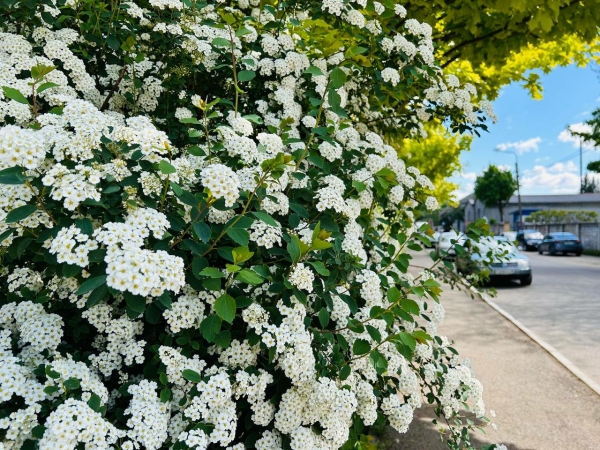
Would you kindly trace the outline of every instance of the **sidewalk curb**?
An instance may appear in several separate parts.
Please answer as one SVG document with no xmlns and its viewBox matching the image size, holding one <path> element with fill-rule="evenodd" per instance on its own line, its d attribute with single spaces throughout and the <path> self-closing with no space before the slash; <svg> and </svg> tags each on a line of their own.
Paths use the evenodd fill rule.
<svg viewBox="0 0 600 450">
<path fill-rule="evenodd" d="M 575 365 L 553 347 L 542 339 L 535 333 L 494 302 L 490 297 L 483 293 L 481 297 L 487 304 L 515 326 L 547 352 L 575 376 L 597 394 L 600 395 L 600 385 L 586 375 Z"/>
</svg>

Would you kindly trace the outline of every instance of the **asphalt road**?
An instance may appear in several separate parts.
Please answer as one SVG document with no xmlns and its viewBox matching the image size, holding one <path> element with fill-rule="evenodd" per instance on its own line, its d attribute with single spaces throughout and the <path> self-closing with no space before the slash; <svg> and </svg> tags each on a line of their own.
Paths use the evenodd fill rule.
<svg viewBox="0 0 600 450">
<path fill-rule="evenodd" d="M 517 281 L 497 283 L 493 284 L 499 294 L 492 300 L 559 352 L 600 386 L 600 352 L 599 348 L 600 336 L 600 258 L 589 256 L 559 256 L 540 255 L 536 252 L 524 252 L 531 260 L 533 272 L 533 282 L 531 286 L 521 287 Z"/>
</svg>

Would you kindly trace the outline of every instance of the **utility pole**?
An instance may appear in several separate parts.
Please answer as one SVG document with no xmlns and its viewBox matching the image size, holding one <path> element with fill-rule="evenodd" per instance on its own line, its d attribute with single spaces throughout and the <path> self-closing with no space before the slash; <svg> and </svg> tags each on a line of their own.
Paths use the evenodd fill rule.
<svg viewBox="0 0 600 450">
<path fill-rule="evenodd" d="M 522 205 L 520 191 L 519 169 L 518 168 L 518 157 L 517 153 L 512 151 L 506 150 L 501 150 L 498 148 L 494 148 L 494 151 L 502 153 L 509 153 L 514 155 L 515 157 L 516 176 L 517 186 L 518 200 L 519 220 L 517 226 L 517 230 L 518 232 L 523 225 Z"/>
<path fill-rule="evenodd" d="M 583 138 L 581 136 L 579 140 L 580 142 L 579 148 L 580 158 L 580 193 L 583 193 L 583 180 L 582 161 L 582 142 Z"/>
</svg>

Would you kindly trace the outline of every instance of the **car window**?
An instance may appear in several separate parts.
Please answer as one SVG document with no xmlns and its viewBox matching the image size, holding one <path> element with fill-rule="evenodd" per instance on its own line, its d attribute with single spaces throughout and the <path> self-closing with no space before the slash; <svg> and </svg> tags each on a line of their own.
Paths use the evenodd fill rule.
<svg viewBox="0 0 600 450">
<path fill-rule="evenodd" d="M 552 240 L 553 238 L 553 236 L 552 235 L 548 235 L 543 239 L 546 241 Z"/>
<path fill-rule="evenodd" d="M 542 239 L 543 237 L 544 236 L 540 233 L 536 231 L 537 232 L 533 232 L 525 233 L 525 239 Z"/>
</svg>

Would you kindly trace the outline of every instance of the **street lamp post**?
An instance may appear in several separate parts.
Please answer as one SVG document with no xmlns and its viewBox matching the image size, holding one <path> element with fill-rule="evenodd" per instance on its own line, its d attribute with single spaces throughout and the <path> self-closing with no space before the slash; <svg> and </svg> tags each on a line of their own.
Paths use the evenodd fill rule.
<svg viewBox="0 0 600 450">
<path fill-rule="evenodd" d="M 516 177 L 517 185 L 518 201 L 519 217 L 519 221 L 517 227 L 518 232 L 523 223 L 522 208 L 520 192 L 519 170 L 518 167 L 518 156 L 516 152 L 507 150 L 502 150 L 498 148 L 494 148 L 494 151 L 502 153 L 509 153 L 515 156 Z"/>
</svg>

